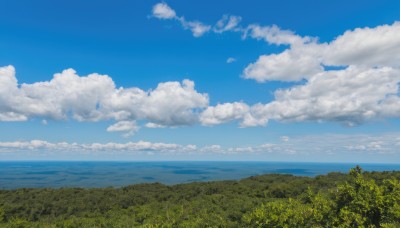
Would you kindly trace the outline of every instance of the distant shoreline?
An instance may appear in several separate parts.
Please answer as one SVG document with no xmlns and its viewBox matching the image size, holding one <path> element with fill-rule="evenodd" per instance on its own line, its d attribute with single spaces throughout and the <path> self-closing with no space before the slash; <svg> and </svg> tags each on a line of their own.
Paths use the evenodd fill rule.
<svg viewBox="0 0 400 228">
<path fill-rule="evenodd" d="M 250 162 L 228 161 L 170 161 L 166 162 L 160 161 L 153 162 L 147 161 L 134 162 L 128 161 L 120 162 L 110 161 L 50 161 L 0 161 L 0 189 L 35 188 L 52 188 L 75 187 L 87 188 L 118 187 L 142 183 L 152 183 L 157 182 L 168 185 L 197 182 L 203 182 L 221 180 L 237 180 L 248 177 L 266 174 L 291 174 L 297 176 L 307 176 L 312 177 L 329 173 L 330 172 L 340 172 L 344 173 L 358 164 L 352 163 L 339 163 L 285 162 L 264 162 L 254 161 Z M 367 171 L 385 171 L 400 170 L 400 164 L 368 164 L 358 163 Z"/>
<path fill-rule="evenodd" d="M 203 163 L 207 162 L 216 163 L 214 162 L 223 163 L 278 163 L 299 164 L 341 164 L 364 165 L 399 165 L 400 167 L 400 162 L 351 162 L 353 161 L 347 162 L 339 162 L 333 161 L 335 162 L 319 161 L 268 161 L 246 160 L 187 160 L 0 160 L 0 163 L 20 162 L 23 163 L 40 163 L 44 162 L 53 163 L 58 163 L 62 162 L 69 163 Z"/>
</svg>

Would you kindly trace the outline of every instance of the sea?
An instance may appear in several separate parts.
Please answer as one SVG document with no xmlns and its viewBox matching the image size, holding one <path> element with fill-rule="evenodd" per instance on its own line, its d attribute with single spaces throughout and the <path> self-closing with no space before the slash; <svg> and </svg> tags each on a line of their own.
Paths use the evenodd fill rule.
<svg viewBox="0 0 400 228">
<path fill-rule="evenodd" d="M 284 174 L 289 174 L 301 176 L 314 176 L 326 174 L 330 172 L 348 172 L 350 168 L 354 167 L 358 164 L 346 163 L 310 163 L 288 162 L 244 162 L 212 161 L 196 161 L 142 162 L 103 162 L 41 161 L 0 161 L 0 189 L 35 188 L 51 188 L 74 187 L 90 188 L 109 187 L 118 187 L 141 183 L 149 183 L 158 182 L 169 185 L 194 182 L 200 182 L 222 180 L 236 180 L 252 176 L 275 173 Z M 400 164 L 369 164 L 359 164 L 365 171 L 385 171 L 400 170 Z"/>
</svg>

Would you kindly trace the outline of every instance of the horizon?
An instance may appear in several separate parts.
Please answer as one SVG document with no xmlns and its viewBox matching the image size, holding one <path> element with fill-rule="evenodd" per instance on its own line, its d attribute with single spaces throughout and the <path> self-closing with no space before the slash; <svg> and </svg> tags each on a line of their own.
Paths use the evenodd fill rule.
<svg viewBox="0 0 400 228">
<path fill-rule="evenodd" d="M 35 188 L 49 188 L 70 187 L 95 188 L 112 186 L 117 187 L 126 186 L 134 184 L 152 183 L 156 182 L 171 185 L 195 182 L 205 182 L 223 180 L 237 180 L 256 176 L 272 174 L 289 174 L 295 176 L 299 176 L 314 177 L 331 173 L 348 173 L 350 169 L 357 167 L 361 167 L 364 171 L 373 173 L 376 172 L 397 173 L 400 168 L 400 164 L 346 163 L 288 162 L 254 161 L 118 161 L 20 161 L 8 162 L 2 161 L 0 164 L 0 171 L 2 175 L 0 178 L 0 189 Z"/>
<path fill-rule="evenodd" d="M 261 160 L 263 161 L 255 160 L 0 160 L 0 163 L 13 163 L 11 162 L 30 163 L 40 162 L 47 163 L 59 163 L 63 162 L 70 163 L 68 162 L 75 163 L 80 163 L 78 162 L 87 163 L 103 163 L 101 162 L 108 163 L 175 163 L 173 162 L 180 163 L 204 163 L 208 162 L 215 163 L 275 163 L 298 164 L 330 164 L 335 165 L 333 164 L 361 165 L 394 165 L 398 166 L 399 163 L 392 162 L 394 163 L 386 162 L 338 162 L 332 161 L 334 162 L 308 161 L 281 161 Z"/>
</svg>

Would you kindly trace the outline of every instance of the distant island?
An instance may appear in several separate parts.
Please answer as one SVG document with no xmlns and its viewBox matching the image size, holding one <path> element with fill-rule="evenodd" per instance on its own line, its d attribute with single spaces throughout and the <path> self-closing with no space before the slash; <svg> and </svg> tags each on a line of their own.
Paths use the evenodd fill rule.
<svg viewBox="0 0 400 228">
<path fill-rule="evenodd" d="M 400 227 L 400 171 L 365 172 L 358 165 L 347 174 L 336 172 L 314 177 L 295 176 L 287 174 L 269 174 L 251 177 L 239 180 L 187 183 L 189 184 L 166 185 L 158 183 L 138 184 L 117 188 L 23 188 L 11 190 L 0 190 L 0 227 L 172 227 Z"/>
</svg>

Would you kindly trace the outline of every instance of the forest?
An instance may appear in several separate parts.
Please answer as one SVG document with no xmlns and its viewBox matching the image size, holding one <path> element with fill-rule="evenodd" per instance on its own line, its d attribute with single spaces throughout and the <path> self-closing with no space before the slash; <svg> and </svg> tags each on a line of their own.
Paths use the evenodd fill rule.
<svg viewBox="0 0 400 228">
<path fill-rule="evenodd" d="M 11 190 L 0 190 L 0 227 L 400 227 L 400 171 L 365 172 L 358 166 L 345 173 L 335 172 L 314 177 L 308 177 L 279 174 L 269 174 L 250 177 L 241 180 L 201 182 L 173 185 L 164 185 L 159 183 L 139 184 L 116 188 L 61 188 L 57 189 L 45 188 L 26 188 Z"/>
</svg>

